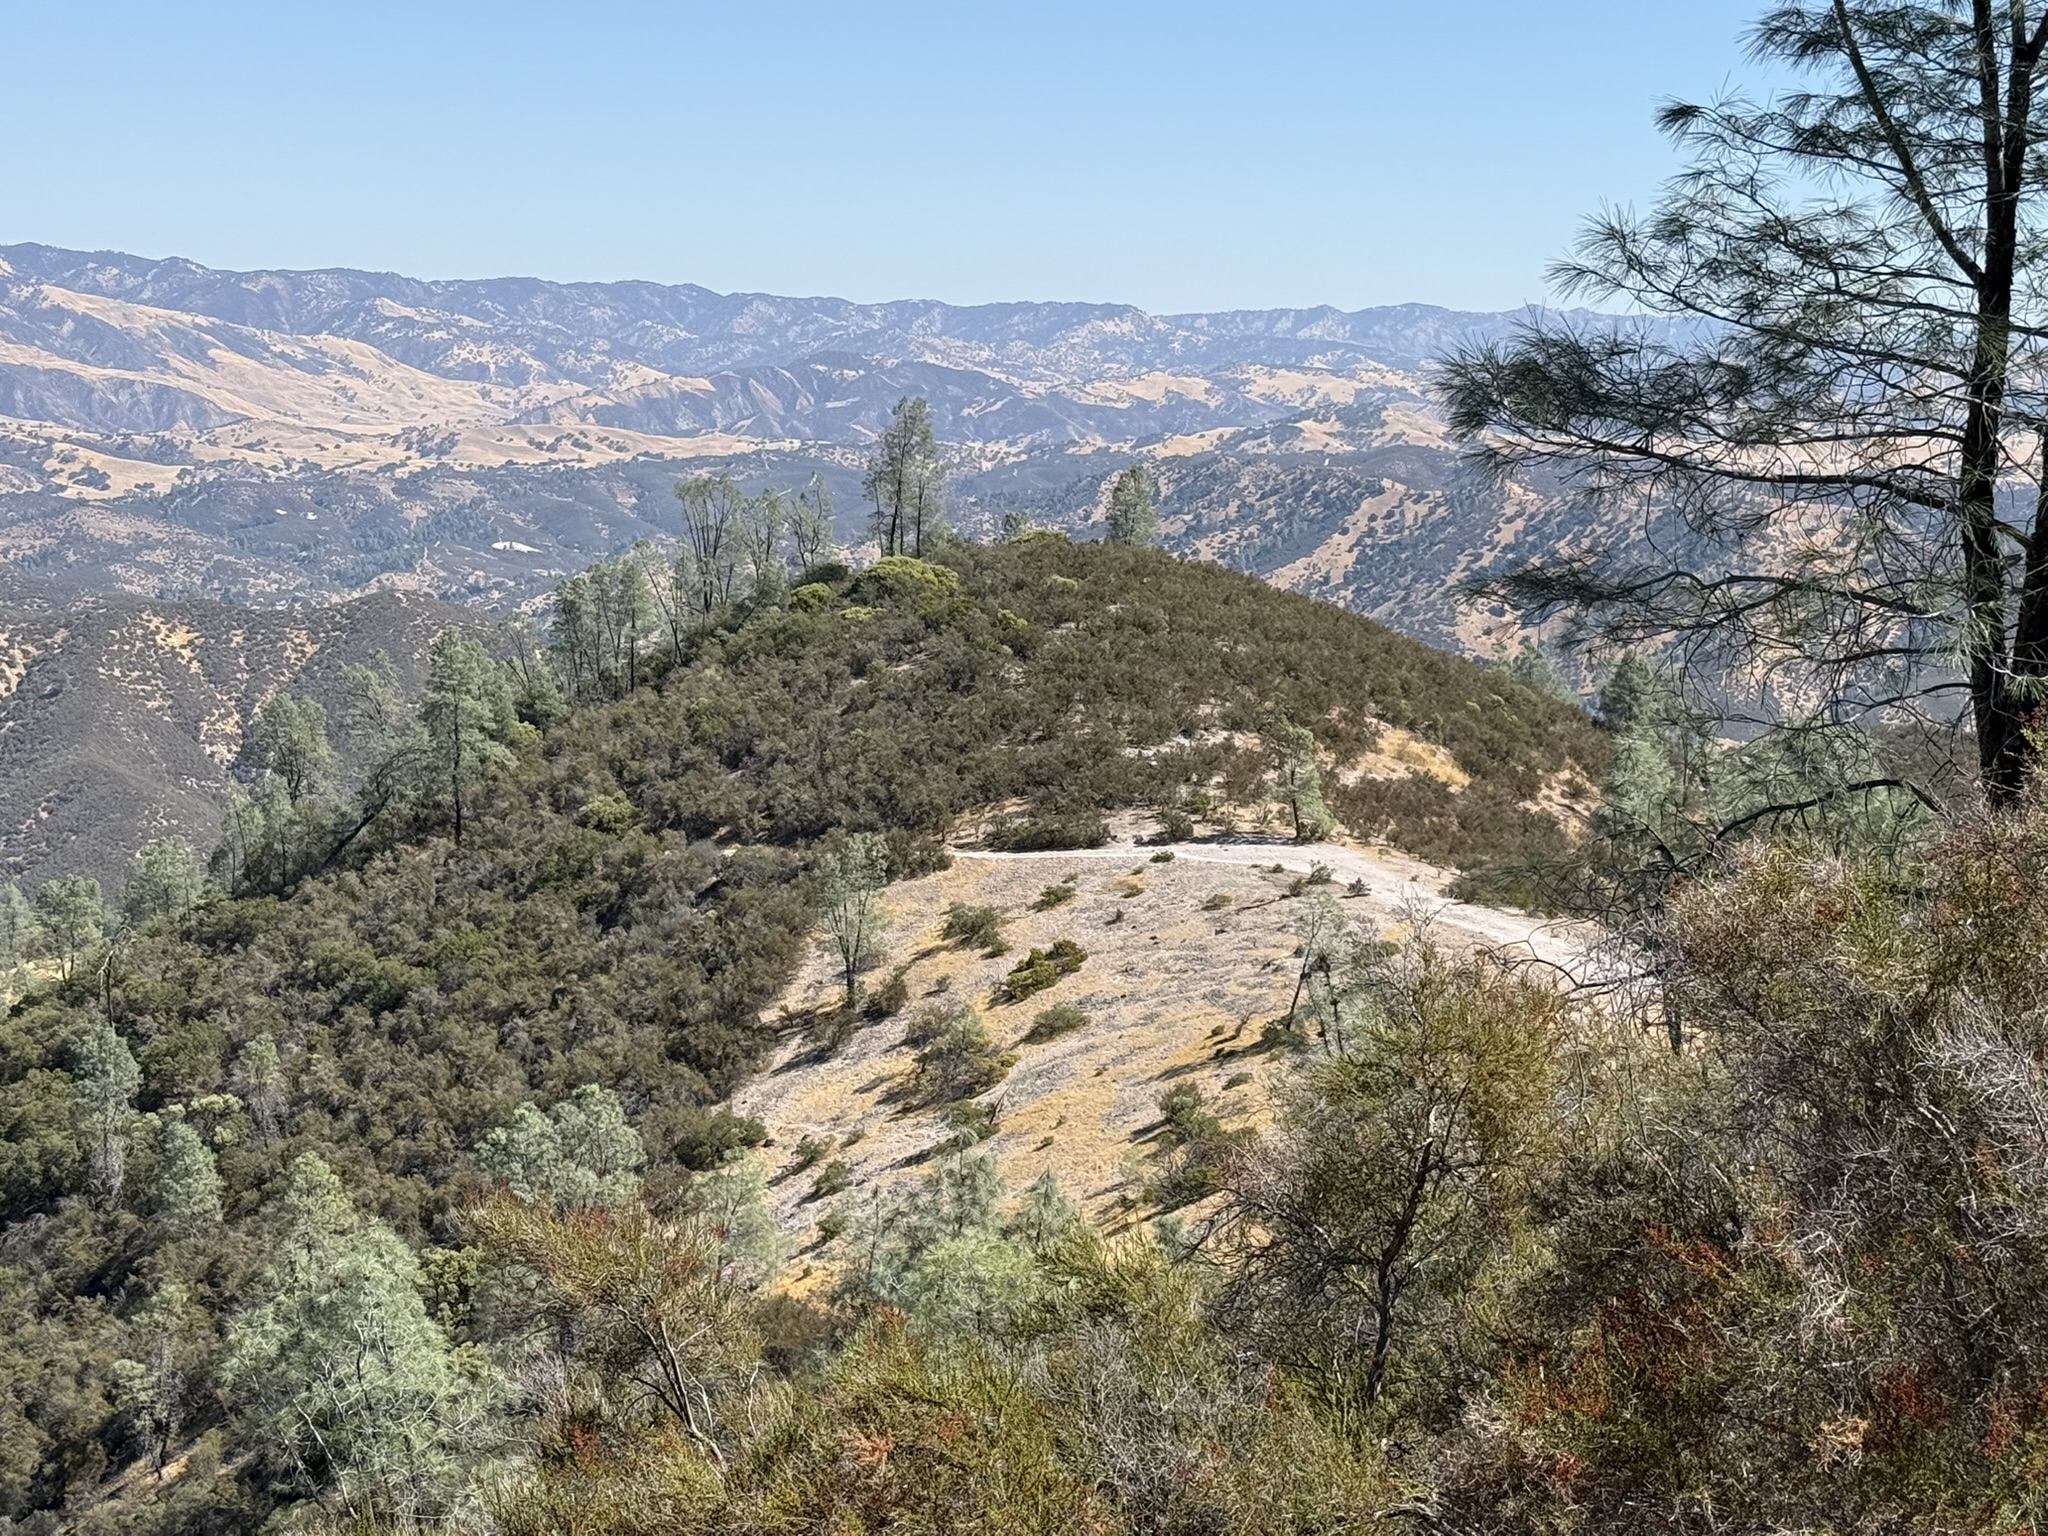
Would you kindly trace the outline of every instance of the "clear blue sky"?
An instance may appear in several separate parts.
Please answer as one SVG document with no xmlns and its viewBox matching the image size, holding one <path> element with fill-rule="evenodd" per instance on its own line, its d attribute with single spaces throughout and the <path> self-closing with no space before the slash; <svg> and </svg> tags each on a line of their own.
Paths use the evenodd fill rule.
<svg viewBox="0 0 2048 1536">
<path fill-rule="evenodd" d="M 1120 300 L 1158 311 L 1323 303 L 1353 307 L 1410 300 L 1492 309 L 1544 297 L 1543 268 L 1601 201 L 1643 202 L 1675 164 L 1650 120 L 1656 103 L 1752 79 L 1740 39 L 1760 0 L 1354 0 L 1350 4 L 956 0 L 949 4 L 585 0 L 579 4 L 270 0 L 260 4 L 0 1 L 0 239 L 183 255 L 222 267 L 355 265 L 433 276 L 631 277 L 732 289 L 887 298 Z"/>
</svg>

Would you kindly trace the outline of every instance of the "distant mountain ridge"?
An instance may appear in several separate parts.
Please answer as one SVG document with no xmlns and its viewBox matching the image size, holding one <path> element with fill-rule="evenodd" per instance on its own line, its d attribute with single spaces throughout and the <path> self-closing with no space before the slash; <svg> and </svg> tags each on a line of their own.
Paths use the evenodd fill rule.
<svg viewBox="0 0 2048 1536">
<path fill-rule="evenodd" d="M 861 541 L 860 464 L 898 398 L 925 395 L 952 460 L 957 522 L 984 534 L 1009 510 L 1086 536 L 1099 518 L 1108 479 L 1136 459 L 1154 469 L 1168 544 L 1377 616 L 1423 639 L 1482 652 L 1514 637 L 1512 618 L 1471 608 L 1455 585 L 1489 564 L 1604 536 L 1577 508 L 1470 488 L 1429 391 L 1428 361 L 1464 343 L 1507 333 L 1537 312 L 1468 313 L 1410 304 L 1347 312 L 1326 307 L 1157 316 L 1120 304 L 889 302 L 784 297 L 638 282 L 556 283 L 524 278 L 435 281 L 348 270 L 223 272 L 191 262 L 25 244 L 0 247 L 0 560 L 13 580 L 171 600 L 223 597 L 261 604 L 323 602 L 397 586 L 493 608 L 529 603 L 599 554 L 677 531 L 670 488 L 684 474 L 726 470 L 751 485 L 794 485 L 820 473 L 837 494 L 840 538 Z"/>
<path fill-rule="evenodd" d="M 24 244 L 0 247 L 0 257 L 13 279 L 295 335 L 335 335 L 363 341 L 412 366 L 449 376 L 482 377 L 487 360 L 467 358 L 465 342 L 519 338 L 534 361 L 581 383 L 606 383 L 601 357 L 677 372 L 710 372 L 832 351 L 957 366 L 1002 362 L 1059 381 L 1181 367 L 1215 367 L 1247 362 L 1332 368 L 1369 361 L 1414 370 L 1459 341 L 1492 334 L 1533 311 L 1461 312 L 1416 303 L 1345 312 L 1329 306 L 1153 316 L 1129 305 L 1020 301 L 962 306 L 918 299 L 869 304 L 829 297 L 798 298 L 642 282 L 560 283 L 528 278 L 434 281 L 346 269 L 227 272 L 179 258 L 155 259 Z"/>
</svg>

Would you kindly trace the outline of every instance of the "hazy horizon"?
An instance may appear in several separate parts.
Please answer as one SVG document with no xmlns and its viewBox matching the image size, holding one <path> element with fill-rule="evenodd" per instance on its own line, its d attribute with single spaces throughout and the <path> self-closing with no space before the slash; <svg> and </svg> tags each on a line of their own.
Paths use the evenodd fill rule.
<svg viewBox="0 0 2048 1536">
<path fill-rule="evenodd" d="M 9 21 L 17 58 L 67 66 L 24 69 L 0 112 L 14 150 L 0 171 L 0 240 L 173 255 L 225 270 L 358 268 L 432 279 L 518 274 L 554 281 L 693 283 L 715 291 L 941 301 L 1130 303 L 1151 313 L 1420 303 L 1487 312 L 1550 299 L 1542 275 L 1590 211 L 1651 196 L 1676 163 L 1650 122 L 1657 103 L 1747 80 L 1741 34 L 1758 7 L 1746 0 L 1663 8 L 1578 0 L 1539 9 L 1481 0 L 1451 16 L 1406 5 L 1305 3 L 1253 12 L 1217 5 L 945 7 L 901 2 L 858 13 L 786 0 L 744 12 L 619 0 L 582 9 L 569 27 L 529 3 L 352 6 L 345 26 L 332 14 L 234 3 L 177 13 L 121 0 L 95 12 L 23 7 Z"/>
</svg>

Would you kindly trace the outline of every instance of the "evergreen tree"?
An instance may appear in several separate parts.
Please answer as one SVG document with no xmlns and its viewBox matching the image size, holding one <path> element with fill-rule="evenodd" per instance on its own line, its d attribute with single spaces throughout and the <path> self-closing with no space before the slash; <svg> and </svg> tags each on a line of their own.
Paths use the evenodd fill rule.
<svg viewBox="0 0 2048 1536">
<path fill-rule="evenodd" d="M 775 602 L 787 586 L 787 564 L 783 550 L 784 539 L 792 524 L 790 507 L 781 492 L 772 488 L 742 501 L 736 539 L 750 579 L 750 597 L 757 605 Z"/>
<path fill-rule="evenodd" d="M 150 1447 L 154 1467 L 161 1475 L 169 1458 L 169 1448 L 184 1419 L 185 1376 L 178 1363 L 178 1347 L 190 1301 L 186 1287 L 174 1281 L 163 1284 L 131 1320 L 129 1331 L 135 1346 L 135 1357 L 116 1360 L 113 1371 L 117 1395 L 144 1442 Z"/>
<path fill-rule="evenodd" d="M 875 507 L 871 527 L 883 556 L 907 554 L 920 559 L 936 549 L 947 531 L 945 516 L 946 485 L 945 472 L 932 427 L 929 407 L 923 396 L 900 399 L 868 465 L 862 488 Z"/>
<path fill-rule="evenodd" d="M 786 1245 L 768 1202 L 767 1172 L 757 1160 L 738 1158 L 693 1179 L 689 1192 L 692 1206 L 706 1231 L 716 1243 L 721 1275 L 726 1281 L 756 1288 L 770 1280 L 783 1261 Z"/>
<path fill-rule="evenodd" d="M 87 1172 L 89 1194 L 96 1205 L 110 1209 L 119 1203 L 124 1188 L 128 1139 L 134 1117 L 133 1102 L 141 1083 L 141 1072 L 128 1047 L 110 1023 L 98 1018 L 86 1027 L 73 1044 L 71 1116 Z"/>
<path fill-rule="evenodd" d="M 277 1047 L 271 1034 L 263 1033 L 252 1038 L 238 1052 L 232 1069 L 231 1082 L 249 1114 L 259 1142 L 266 1145 L 276 1140 L 281 1130 L 286 1106 L 285 1080 Z"/>
<path fill-rule="evenodd" d="M 1151 474 L 1142 464 L 1134 464 L 1119 474 L 1111 484 L 1105 538 L 1112 543 L 1150 548 L 1158 542 L 1159 532 Z"/>
<path fill-rule="evenodd" d="M 1085 1219 L 1079 1208 L 1063 1191 L 1055 1174 L 1048 1169 L 1041 1172 L 1023 1192 L 1009 1225 L 1010 1231 L 1032 1250 L 1041 1251 L 1052 1248 L 1065 1236 L 1085 1226 Z"/>
<path fill-rule="evenodd" d="M 1277 722 L 1268 735 L 1277 762 L 1276 797 L 1289 812 L 1295 840 L 1302 843 L 1318 842 L 1330 836 L 1337 825 L 1323 797 L 1322 780 L 1315 737 L 1310 730 L 1284 721 Z"/>
<path fill-rule="evenodd" d="M 154 921 L 180 921 L 193 909 L 203 883 L 199 861 L 190 843 L 183 838 L 171 837 L 150 841 L 135 855 L 123 894 L 123 910 L 129 922 L 138 927 Z"/>
<path fill-rule="evenodd" d="M 1981 784 L 1994 801 L 2017 797 L 2042 750 L 2034 720 L 2048 685 L 2048 500 L 2007 505 L 2008 486 L 2048 480 L 2048 410 L 2037 382 L 2048 359 L 2048 179 L 2039 174 L 2048 29 L 2024 1 L 1840 0 L 1772 6 L 1754 31 L 1754 56 L 1787 76 L 1775 93 L 1665 106 L 1659 122 L 1690 160 L 1653 210 L 1600 215 L 1555 274 L 1564 292 L 1655 321 L 1587 328 L 1559 313 L 1462 351 L 1441 369 L 1451 425 L 1494 477 L 1534 476 L 1645 520 L 1603 541 L 1603 553 L 1559 552 L 1486 584 L 1536 618 L 1562 611 L 1613 644 L 1669 639 L 1836 717 L 1914 709 L 1933 724 L 1970 726 Z M 1960 682 L 1972 706 L 1960 721 L 1948 704 Z"/>
<path fill-rule="evenodd" d="M 27 959 L 37 932 L 35 912 L 15 882 L 0 883 L 0 975 L 10 975 Z"/>
<path fill-rule="evenodd" d="M 428 798 L 448 808 L 455 843 L 461 843 L 467 810 L 477 788 L 489 773 L 512 763 L 514 754 L 506 742 L 515 723 L 502 677 L 481 642 L 453 628 L 438 636 L 430 648 L 427 679 L 419 713 L 425 748 L 424 777 Z"/>
<path fill-rule="evenodd" d="M 298 1157 L 273 1211 L 277 1234 L 250 1307 L 230 1320 L 217 1375 L 236 1416 L 240 1440 L 289 1487 L 328 1500 L 352 1523 L 408 1528 L 446 1516 L 461 1488 L 482 1430 L 484 1399 L 480 1384 L 426 1311 L 418 1262 L 390 1229 L 358 1213 L 338 1178 L 317 1155 Z"/>
<path fill-rule="evenodd" d="M 325 711 L 318 701 L 280 692 L 265 700 L 255 713 L 253 739 L 264 768 L 278 779 L 294 808 L 321 795 L 328 789 L 335 764 L 327 734 Z"/>
<path fill-rule="evenodd" d="M 819 910 L 839 959 L 847 1003 L 850 1007 L 856 997 L 859 975 L 874 964 L 879 955 L 880 938 L 889 922 L 878 898 L 887 881 L 887 852 L 883 837 L 872 833 L 855 833 L 820 858 L 815 885 Z"/>
<path fill-rule="evenodd" d="M 157 1217 L 174 1235 L 182 1237 L 205 1233 L 217 1227 L 222 1218 L 221 1181 L 213 1153 L 188 1120 L 180 1116 L 166 1120 L 158 1136 L 155 1199 Z"/>
<path fill-rule="evenodd" d="M 689 610 L 700 619 L 709 619 L 732 605 L 741 558 L 740 527 L 746 497 L 730 475 L 701 476 L 677 483 L 675 493 L 681 509 L 682 529 L 681 551 L 677 563 L 677 585 L 686 593 Z"/>
<path fill-rule="evenodd" d="M 87 876 L 74 876 L 47 880 L 38 890 L 35 907 L 38 930 L 45 943 L 58 960 L 62 977 L 70 978 L 80 961 L 100 943 L 103 936 L 104 910 L 100 882 Z"/>
<path fill-rule="evenodd" d="M 1506 671 L 1537 692 L 1562 702 L 1578 704 L 1577 694 L 1550 653 L 1531 641 L 1526 640 L 1506 662 Z"/>
<path fill-rule="evenodd" d="M 620 1207 L 639 1197 L 639 1171 L 646 1159 L 642 1141 L 627 1121 L 616 1095 L 599 1085 L 585 1084 L 546 1114 L 530 1103 L 520 1104 L 510 1125 L 489 1132 L 478 1149 L 478 1166 L 524 1201 L 549 1201 L 566 1210 Z"/>
</svg>

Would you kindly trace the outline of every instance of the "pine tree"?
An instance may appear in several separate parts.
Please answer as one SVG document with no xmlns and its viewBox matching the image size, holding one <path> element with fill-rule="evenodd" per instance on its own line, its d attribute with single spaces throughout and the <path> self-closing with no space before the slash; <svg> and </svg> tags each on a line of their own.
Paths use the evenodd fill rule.
<svg viewBox="0 0 2048 1536">
<path fill-rule="evenodd" d="M 253 738 L 264 768 L 279 780 L 294 808 L 326 791 L 333 771 L 333 753 L 327 736 L 325 711 L 318 701 L 280 692 L 265 700 L 255 715 Z"/>
<path fill-rule="evenodd" d="M 1119 474 L 1111 485 L 1105 537 L 1109 543 L 1145 547 L 1157 544 L 1159 533 L 1152 479 L 1144 465 L 1134 464 Z"/>
<path fill-rule="evenodd" d="M 58 959 L 62 977 L 70 978 L 80 961 L 100 943 L 103 933 L 104 911 L 100 882 L 84 875 L 48 880 L 39 889 L 35 904 L 38 927 L 43 940 Z"/>
<path fill-rule="evenodd" d="M 133 1117 L 133 1100 L 142 1080 L 139 1068 L 127 1046 L 111 1024 L 100 1018 L 88 1025 L 72 1046 L 72 1119 L 87 1171 L 89 1193 L 94 1203 L 104 1209 L 119 1205 L 125 1180 L 127 1144 Z"/>
<path fill-rule="evenodd" d="M 231 1077 L 232 1085 L 249 1113 L 258 1141 L 266 1145 L 276 1140 L 281 1130 L 286 1106 L 285 1080 L 277 1047 L 271 1034 L 262 1033 L 249 1040 L 236 1055 Z"/>
<path fill-rule="evenodd" d="M 317 1155 L 298 1157 L 272 1213 L 277 1232 L 270 1261 L 255 1283 L 255 1303 L 229 1321 L 217 1377 L 234 1411 L 240 1437 L 288 1487 L 329 1499 L 353 1523 L 408 1529 L 444 1516 L 463 1485 L 483 1427 L 484 1393 L 425 1309 L 419 1263 L 389 1228 L 358 1213 L 338 1178 Z"/>
<path fill-rule="evenodd" d="M 601 1086 L 587 1083 L 546 1114 L 529 1102 L 519 1105 L 510 1124 L 487 1133 L 477 1152 L 479 1167 L 523 1200 L 549 1202 L 567 1210 L 623 1207 L 638 1199 L 645 1150 L 640 1138 L 627 1121 L 616 1095 Z"/>
<path fill-rule="evenodd" d="M 199 861 L 190 843 L 179 836 L 152 840 L 135 855 L 123 894 L 123 910 L 129 922 L 138 927 L 154 921 L 181 922 L 197 901 L 202 883 Z"/>
<path fill-rule="evenodd" d="M 1282 720 L 1267 734 L 1277 761 L 1276 797 L 1290 814 L 1295 841 L 1302 843 L 1320 842 L 1330 836 L 1337 825 L 1324 800 L 1316 740 L 1311 731 Z"/>
<path fill-rule="evenodd" d="M 1065 1194 L 1053 1172 L 1048 1169 L 1041 1172 L 1024 1191 L 1010 1223 L 1010 1230 L 1031 1249 L 1041 1251 L 1050 1249 L 1069 1233 L 1084 1225 L 1084 1219 L 1078 1206 Z"/>
<path fill-rule="evenodd" d="M 194 1128 L 182 1116 L 166 1121 L 158 1136 L 155 1202 L 158 1218 L 172 1234 L 183 1237 L 201 1234 L 218 1227 L 222 1217 L 221 1181 L 213 1154 Z"/>
<path fill-rule="evenodd" d="M 879 894 L 887 880 L 887 846 L 877 833 L 855 833 L 820 859 L 817 874 L 817 904 L 840 962 L 847 1004 L 851 1006 L 857 994 L 858 976 L 878 959 L 880 938 L 888 925 L 888 916 L 879 903 Z"/>
<path fill-rule="evenodd" d="M 947 531 L 945 519 L 946 479 L 927 404 L 923 397 L 906 397 L 899 400 L 869 462 L 863 484 L 864 493 L 875 506 L 871 528 L 884 556 L 905 554 L 924 559 L 941 542 Z"/>
<path fill-rule="evenodd" d="M 0 884 L 0 977 L 9 976 L 27 959 L 37 931 L 34 911 L 16 883 Z"/>
<path fill-rule="evenodd" d="M 185 1376 L 178 1363 L 178 1346 L 190 1297 L 184 1285 L 168 1281 L 143 1305 L 130 1322 L 130 1335 L 136 1345 L 135 1357 L 117 1359 L 113 1367 L 117 1398 L 150 1448 L 155 1468 L 161 1474 L 169 1458 L 169 1447 L 184 1419 Z"/>
<path fill-rule="evenodd" d="M 791 514 L 789 530 L 794 568 L 800 575 L 822 563 L 831 550 L 834 531 L 832 495 L 822 476 L 814 473 L 806 487 L 797 495 Z"/>
<path fill-rule="evenodd" d="M 426 749 L 426 787 L 430 798 L 446 805 L 451 816 L 454 842 L 461 844 L 467 809 L 476 789 L 489 773 L 512 763 L 514 755 L 506 741 L 514 724 L 508 695 L 494 662 L 480 642 L 463 632 L 451 629 L 438 636 L 430 648 L 427 679 L 419 713 Z"/>
<path fill-rule="evenodd" d="M 714 477 L 702 476 L 679 482 L 675 490 L 682 516 L 682 546 L 677 565 L 677 583 L 688 595 L 689 606 L 698 618 L 709 618 L 731 606 L 740 562 L 739 529 L 745 495 L 728 474 Z"/>
</svg>

